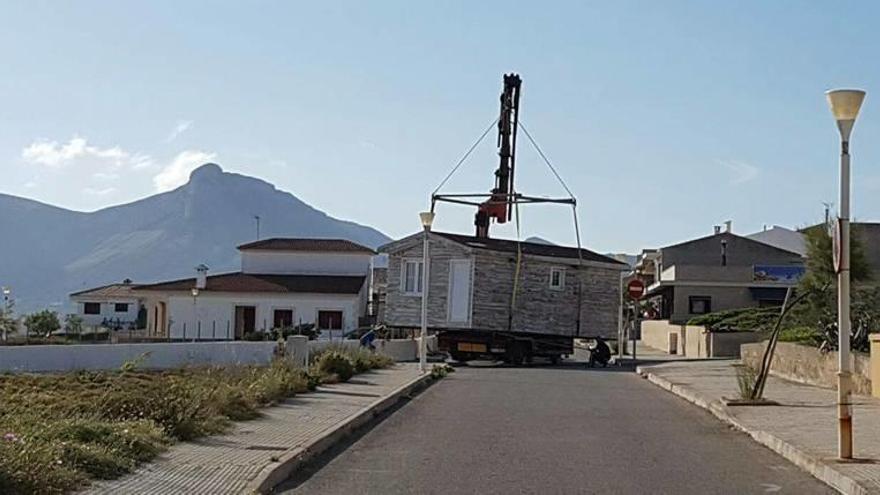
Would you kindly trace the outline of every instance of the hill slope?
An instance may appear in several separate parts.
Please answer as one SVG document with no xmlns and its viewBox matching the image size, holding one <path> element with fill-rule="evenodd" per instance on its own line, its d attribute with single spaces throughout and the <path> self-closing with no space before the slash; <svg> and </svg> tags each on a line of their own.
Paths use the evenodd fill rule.
<svg viewBox="0 0 880 495">
<path fill-rule="evenodd" d="M 46 305 L 66 304 L 69 292 L 130 278 L 136 282 L 148 282 L 191 275 L 194 266 L 205 262 L 213 273 L 238 269 L 239 263 L 237 245 L 256 239 L 255 215 L 261 216 L 261 237 L 315 237 L 348 239 L 374 248 L 390 239 L 373 228 L 333 218 L 266 182 L 255 178 L 224 172 L 217 164 L 206 164 L 193 172 L 188 183 L 174 190 L 137 201 L 88 213 L 70 211 L 23 198 L 0 194 L 0 281 L 0 285 L 12 286 L 18 311 L 28 311 Z"/>
</svg>

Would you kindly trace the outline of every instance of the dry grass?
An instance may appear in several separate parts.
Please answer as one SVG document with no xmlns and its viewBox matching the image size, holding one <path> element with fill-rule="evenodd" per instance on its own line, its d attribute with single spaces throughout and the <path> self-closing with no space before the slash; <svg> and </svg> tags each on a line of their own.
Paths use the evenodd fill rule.
<svg viewBox="0 0 880 495">
<path fill-rule="evenodd" d="M 221 432 L 233 421 L 251 419 L 260 416 L 259 409 L 315 387 L 323 381 L 339 377 L 320 363 L 330 360 L 321 356 L 332 354 L 338 364 L 342 358 L 355 373 L 390 365 L 390 358 L 359 350 L 333 348 L 318 354 L 309 371 L 294 367 L 285 360 L 277 360 L 269 366 L 213 367 L 183 369 L 160 372 L 138 371 L 131 365 L 118 372 L 87 372 L 52 375 L 0 375 L 0 494 L 65 493 L 80 487 L 91 479 L 111 479 L 130 472 L 139 464 L 148 461 L 172 443 Z"/>
</svg>

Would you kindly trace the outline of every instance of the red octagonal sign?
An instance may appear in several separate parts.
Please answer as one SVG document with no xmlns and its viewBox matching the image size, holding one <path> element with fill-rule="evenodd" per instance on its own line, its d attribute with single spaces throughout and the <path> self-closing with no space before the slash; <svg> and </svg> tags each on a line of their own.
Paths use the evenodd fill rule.
<svg viewBox="0 0 880 495">
<path fill-rule="evenodd" d="M 645 285 L 641 280 L 637 279 L 632 279 L 627 285 L 627 291 L 630 297 L 634 299 L 639 299 L 643 296 L 645 289 Z"/>
</svg>

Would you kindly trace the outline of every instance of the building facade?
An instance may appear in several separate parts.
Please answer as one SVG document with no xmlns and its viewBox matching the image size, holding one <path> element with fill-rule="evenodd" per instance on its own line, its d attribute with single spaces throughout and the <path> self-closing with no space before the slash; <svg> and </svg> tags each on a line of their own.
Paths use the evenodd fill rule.
<svg viewBox="0 0 880 495">
<path fill-rule="evenodd" d="M 132 288 L 132 294 L 143 303 L 146 313 L 146 333 L 148 337 L 173 340 L 231 340 L 248 338 L 273 330 L 312 324 L 321 331 L 322 337 L 339 337 L 358 328 L 361 318 L 366 315 L 370 286 L 372 249 L 346 240 L 272 238 L 238 246 L 241 256 L 241 271 L 214 275 L 204 266 L 197 267 L 195 277 L 150 284 L 142 284 Z"/>
<path fill-rule="evenodd" d="M 750 307 L 782 305 L 788 287 L 794 287 L 804 272 L 804 259 L 801 254 L 727 232 L 718 232 L 713 235 L 665 247 L 658 250 L 646 250 L 640 257 L 636 267 L 637 272 L 644 272 L 650 283 L 645 296 L 657 307 L 657 317 L 676 323 L 684 323 L 693 317 L 712 312 Z"/>
</svg>

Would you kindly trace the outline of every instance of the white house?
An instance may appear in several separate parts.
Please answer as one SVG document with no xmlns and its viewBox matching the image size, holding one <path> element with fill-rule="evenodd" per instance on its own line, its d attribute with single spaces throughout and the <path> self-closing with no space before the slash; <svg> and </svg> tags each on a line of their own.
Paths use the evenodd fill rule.
<svg viewBox="0 0 880 495">
<path fill-rule="evenodd" d="M 137 323 L 139 314 L 143 305 L 141 299 L 132 292 L 138 286 L 128 280 L 119 284 L 112 284 L 70 294 L 70 299 L 76 306 L 76 314 L 82 318 L 84 326 L 96 326 L 104 324 L 121 326 L 126 328 Z"/>
<path fill-rule="evenodd" d="M 366 315 L 373 249 L 346 240 L 328 239 L 273 238 L 240 245 L 242 271 L 211 276 L 204 265 L 198 267 L 196 277 L 139 286 L 133 291 L 146 302 L 148 335 L 176 339 L 240 339 L 249 333 L 294 326 L 305 323 L 315 323 L 324 335 L 341 335 L 357 328 L 359 318 Z"/>
</svg>

